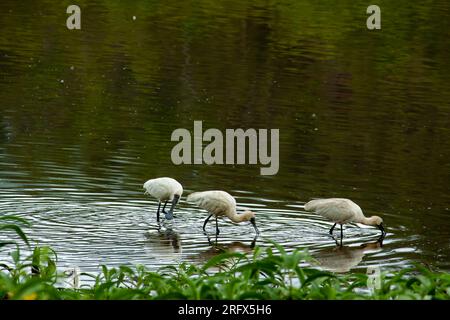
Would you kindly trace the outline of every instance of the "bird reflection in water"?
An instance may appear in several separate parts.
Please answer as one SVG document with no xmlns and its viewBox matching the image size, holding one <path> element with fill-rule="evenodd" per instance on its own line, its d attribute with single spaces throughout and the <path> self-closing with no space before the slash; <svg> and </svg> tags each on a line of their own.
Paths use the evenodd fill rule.
<svg viewBox="0 0 450 320">
<path fill-rule="evenodd" d="M 216 256 L 223 253 L 238 253 L 247 254 L 252 252 L 255 246 L 258 237 L 256 235 L 250 243 L 246 243 L 239 241 L 235 241 L 228 243 L 218 243 L 216 235 L 212 239 L 209 235 L 205 233 L 208 243 L 210 246 L 208 249 L 200 253 L 194 257 L 191 258 L 198 261 L 203 262 L 207 261 Z"/>
<path fill-rule="evenodd" d="M 325 270 L 337 273 L 344 273 L 349 271 L 360 263 L 365 255 L 368 253 L 378 252 L 382 250 L 384 235 L 382 235 L 377 241 L 363 244 L 357 247 L 343 246 L 334 238 L 337 247 L 331 248 L 327 248 L 323 250 L 313 253 L 313 256 L 321 268 Z"/>
<path fill-rule="evenodd" d="M 156 248 L 166 251 L 170 248 L 173 253 L 181 253 L 182 251 L 181 240 L 179 234 L 171 228 L 165 228 L 163 229 L 160 225 L 156 232 L 146 232 L 146 238 L 153 243 L 151 244 L 156 246 Z"/>
</svg>

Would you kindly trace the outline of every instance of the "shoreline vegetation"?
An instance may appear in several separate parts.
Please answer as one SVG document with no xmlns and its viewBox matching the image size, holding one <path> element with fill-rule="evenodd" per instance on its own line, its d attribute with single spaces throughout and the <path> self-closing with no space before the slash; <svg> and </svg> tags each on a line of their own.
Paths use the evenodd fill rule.
<svg viewBox="0 0 450 320">
<path fill-rule="evenodd" d="M 97 275 L 82 273 L 80 275 L 92 278 L 93 284 L 83 285 L 79 288 L 66 288 L 61 285 L 61 280 L 68 277 L 57 270 L 57 253 L 48 247 L 34 247 L 30 256 L 22 259 L 17 241 L 0 241 L 0 250 L 9 250 L 13 262 L 9 265 L 0 260 L 0 299 L 38 300 L 43 299 L 61 300 L 80 299 L 182 299 L 193 300 L 200 299 L 225 300 L 258 299 L 271 300 L 302 299 L 314 300 L 347 299 L 393 300 L 398 299 L 450 299 L 450 274 L 432 271 L 420 265 L 403 269 L 393 274 L 381 273 L 375 285 L 369 287 L 369 276 L 365 274 L 336 274 L 309 267 L 300 267 L 302 263 L 313 259 L 305 250 L 297 250 L 288 253 L 280 246 L 274 243 L 272 248 L 263 249 L 256 247 L 251 257 L 245 254 L 225 252 L 212 258 L 202 265 L 184 263 L 174 266 L 165 266 L 155 272 L 147 270 L 144 266 L 109 268 L 101 265 L 101 272 Z M 15 234 L 30 248 L 30 242 L 21 227 L 30 225 L 26 220 L 12 216 L 2 216 L 0 220 L 0 235 Z"/>
</svg>

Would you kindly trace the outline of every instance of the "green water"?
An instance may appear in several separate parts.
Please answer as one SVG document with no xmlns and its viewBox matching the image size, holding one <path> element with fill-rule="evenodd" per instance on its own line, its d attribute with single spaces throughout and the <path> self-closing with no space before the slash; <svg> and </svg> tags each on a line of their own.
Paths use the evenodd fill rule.
<svg viewBox="0 0 450 320">
<path fill-rule="evenodd" d="M 215 254 L 200 228 L 207 213 L 182 201 L 176 211 L 176 219 L 158 230 L 155 219 L 156 202 L 143 195 L 142 184 L 151 177 L 172 176 L 182 183 L 186 193 L 221 188 L 236 196 L 239 205 L 254 210 L 262 235 L 257 243 L 265 247 L 271 238 L 289 249 L 301 247 L 358 270 L 374 264 L 396 269 L 417 260 L 438 269 L 450 270 L 450 90 L 449 2 L 445 1 L 377 1 L 382 11 L 382 30 L 368 31 L 366 25 L 368 1 L 163 1 L 80 1 L 82 30 L 66 29 L 66 8 L 71 2 L 1 0 L 0 11 L 0 211 L 5 214 L 16 214 L 32 220 L 31 236 L 42 244 L 49 244 L 58 251 L 61 265 L 77 265 L 89 271 L 101 263 L 112 265 L 142 263 L 151 266 L 201 259 Z M 193 129 L 194 120 L 203 121 L 203 128 L 263 128 L 280 130 L 279 172 L 273 176 L 260 176 L 260 165 L 173 165 L 170 155 L 175 143 L 169 139 L 176 128 Z M 371 252 L 361 252 L 360 244 L 374 243 L 379 231 L 348 226 L 343 241 L 360 259 L 355 263 L 345 259 L 327 233 L 331 223 L 303 211 L 302 203 L 316 197 L 346 197 L 358 203 L 367 215 L 382 215 L 388 232 L 383 247 Z M 254 233 L 251 225 L 236 226 L 224 220 L 218 242 L 226 248 L 248 251 Z"/>
</svg>

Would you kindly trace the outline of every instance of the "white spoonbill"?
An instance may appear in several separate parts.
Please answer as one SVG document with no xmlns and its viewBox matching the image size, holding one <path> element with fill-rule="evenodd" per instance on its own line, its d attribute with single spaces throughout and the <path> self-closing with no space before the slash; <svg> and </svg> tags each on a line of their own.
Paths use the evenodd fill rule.
<svg viewBox="0 0 450 320">
<path fill-rule="evenodd" d="M 182 186 L 179 182 L 174 179 L 166 177 L 151 179 L 145 182 L 143 186 L 145 193 L 150 195 L 159 200 L 158 208 L 157 213 L 157 220 L 159 223 L 160 217 L 160 210 L 161 202 L 165 201 L 162 211 L 165 215 L 165 218 L 169 220 L 173 218 L 173 211 L 175 206 L 178 202 L 181 197 L 183 190 Z M 165 210 L 168 201 L 172 202 L 169 212 L 166 212 Z"/>
<path fill-rule="evenodd" d="M 247 221 L 250 221 L 258 235 L 259 231 L 256 225 L 255 218 L 255 214 L 251 211 L 247 210 L 242 213 L 238 214 L 236 210 L 236 201 L 231 195 L 223 191 L 206 191 L 202 192 L 197 192 L 190 194 L 187 198 L 187 202 L 192 202 L 211 213 L 206 219 L 203 225 L 203 230 L 205 231 L 206 224 L 214 214 L 216 221 L 216 234 L 219 234 L 218 222 L 217 218 L 221 216 L 227 216 L 231 220 L 236 223 Z"/>
<path fill-rule="evenodd" d="M 343 236 L 343 224 L 350 223 L 359 223 L 371 226 L 377 226 L 381 231 L 383 236 L 385 232 L 383 225 L 383 219 L 378 216 L 372 216 L 368 218 L 365 217 L 360 207 L 351 200 L 342 198 L 330 198 L 328 199 L 319 199 L 310 201 L 304 205 L 305 210 L 314 212 L 334 222 L 335 222 L 329 232 L 331 235 L 337 223 L 341 224 L 341 240 Z"/>
</svg>

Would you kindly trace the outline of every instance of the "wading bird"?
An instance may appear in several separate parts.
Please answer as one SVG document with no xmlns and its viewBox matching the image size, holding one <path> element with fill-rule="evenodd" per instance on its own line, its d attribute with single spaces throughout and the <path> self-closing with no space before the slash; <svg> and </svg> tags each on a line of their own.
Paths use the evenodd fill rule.
<svg viewBox="0 0 450 320">
<path fill-rule="evenodd" d="M 247 210 L 242 213 L 238 214 L 236 210 L 236 201 L 231 195 L 223 191 L 206 191 L 204 192 L 198 192 L 190 194 L 187 198 L 187 202 L 191 202 L 208 211 L 210 214 L 206 219 L 203 225 L 203 231 L 205 231 L 206 224 L 214 214 L 216 221 L 216 232 L 217 236 L 220 232 L 218 226 L 218 217 L 223 216 L 227 216 L 232 222 L 238 223 L 246 221 L 250 221 L 259 236 L 259 231 L 256 225 L 255 218 L 255 214 L 251 211 Z"/>
<path fill-rule="evenodd" d="M 341 224 L 341 242 L 343 237 L 343 224 L 350 223 L 359 223 L 371 226 L 377 226 L 381 231 L 383 236 L 385 233 L 382 217 L 372 216 L 368 218 L 365 217 L 360 207 L 351 200 L 342 198 L 331 198 L 329 199 L 320 199 L 309 201 L 304 207 L 306 211 L 316 212 L 318 214 L 334 222 L 334 223 L 329 232 L 331 235 L 337 223 Z"/>
<path fill-rule="evenodd" d="M 182 186 L 179 182 L 174 179 L 166 177 L 151 179 L 146 182 L 143 186 L 145 193 L 150 195 L 159 200 L 158 208 L 157 213 L 157 221 L 160 222 L 160 207 L 162 202 L 164 201 L 164 205 L 161 211 L 165 214 L 165 218 L 169 220 L 173 218 L 173 211 L 175 206 L 178 202 L 181 197 L 183 190 Z M 168 201 L 172 202 L 170 210 L 167 213 L 165 210 Z"/>
</svg>

